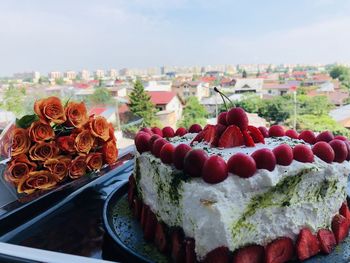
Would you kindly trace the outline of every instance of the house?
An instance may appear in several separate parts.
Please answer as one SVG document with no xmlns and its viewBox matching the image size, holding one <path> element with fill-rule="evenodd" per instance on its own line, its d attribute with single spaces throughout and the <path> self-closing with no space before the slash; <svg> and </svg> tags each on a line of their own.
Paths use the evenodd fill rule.
<svg viewBox="0 0 350 263">
<path fill-rule="evenodd" d="M 151 101 L 159 111 L 157 112 L 157 116 L 161 122 L 165 126 L 170 126 L 175 128 L 177 121 L 181 119 L 183 107 L 183 103 L 181 99 L 176 92 L 166 91 L 150 91 L 147 93 L 151 96 Z"/>
<path fill-rule="evenodd" d="M 111 124 L 116 124 L 116 108 L 112 106 L 95 106 L 91 108 L 90 108 L 88 112 L 89 116 L 91 115 L 102 116 L 106 118 L 108 122 L 113 123 Z"/>
<path fill-rule="evenodd" d="M 153 80 L 143 83 L 146 91 L 171 91 L 172 82 L 167 80 L 160 80 L 158 81 Z"/>
<path fill-rule="evenodd" d="M 234 93 L 243 93 L 250 92 L 257 93 L 261 93 L 263 85 L 263 79 L 261 78 L 236 78 L 235 80 L 234 89 Z"/>
<path fill-rule="evenodd" d="M 193 96 L 197 97 L 198 100 L 200 100 L 204 97 L 208 97 L 210 96 L 209 85 L 210 84 L 198 81 L 185 81 L 183 82 L 174 82 L 171 88 L 172 92 L 174 92 L 183 100 L 185 100 L 190 97 Z"/>
<path fill-rule="evenodd" d="M 331 110 L 329 114 L 336 122 L 340 124 L 344 127 L 348 129 L 350 129 L 350 104 L 347 105 L 343 106 L 342 106 L 335 109 Z"/>
<path fill-rule="evenodd" d="M 264 95 L 273 96 L 281 96 L 286 94 L 290 92 L 293 87 L 298 87 L 300 83 L 297 81 L 288 81 L 290 82 L 280 83 L 277 82 L 273 83 L 264 83 L 263 88 L 263 93 Z"/>
</svg>

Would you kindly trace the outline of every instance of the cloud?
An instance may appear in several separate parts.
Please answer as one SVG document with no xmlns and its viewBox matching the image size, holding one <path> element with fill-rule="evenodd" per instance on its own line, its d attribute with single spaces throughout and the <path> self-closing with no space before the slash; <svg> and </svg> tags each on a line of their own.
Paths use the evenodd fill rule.
<svg viewBox="0 0 350 263">
<path fill-rule="evenodd" d="M 285 62 L 302 63 L 306 62 L 313 63 L 317 63 L 322 62 L 327 63 L 335 61 L 339 61 L 350 60 L 350 46 L 346 43 L 350 43 L 350 35 L 346 33 L 350 27 L 350 18 L 346 17 L 340 17 L 311 24 L 304 27 L 300 27 L 282 31 L 277 31 L 247 38 L 231 37 L 224 36 L 218 39 L 217 44 L 230 55 L 229 59 L 234 60 L 235 58 L 241 62 L 245 61 L 254 62 L 268 62 L 281 63 Z"/>
</svg>

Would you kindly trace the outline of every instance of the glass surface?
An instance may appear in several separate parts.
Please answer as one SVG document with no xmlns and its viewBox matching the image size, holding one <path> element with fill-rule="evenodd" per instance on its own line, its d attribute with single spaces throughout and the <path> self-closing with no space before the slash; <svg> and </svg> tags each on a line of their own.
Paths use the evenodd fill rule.
<svg viewBox="0 0 350 263">
<path fill-rule="evenodd" d="M 4 242 L 36 248 L 59 252 L 95 258 L 102 258 L 104 231 L 102 221 L 102 211 L 104 202 L 110 192 L 112 191 L 128 178 L 133 168 L 133 160 L 130 160 L 123 164 L 124 169 L 117 173 L 110 176 L 106 176 L 106 180 L 102 181 L 97 185 L 92 186 L 86 189 L 72 199 L 66 202 L 63 200 L 63 205 L 57 204 L 52 213 L 47 214 L 42 214 L 31 221 L 29 225 L 23 228 L 19 227 L 1 238 Z"/>
</svg>

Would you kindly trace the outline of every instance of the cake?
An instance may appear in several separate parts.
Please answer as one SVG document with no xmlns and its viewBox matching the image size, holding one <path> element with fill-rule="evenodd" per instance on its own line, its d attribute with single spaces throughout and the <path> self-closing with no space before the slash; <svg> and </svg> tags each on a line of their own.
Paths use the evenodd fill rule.
<svg viewBox="0 0 350 263">
<path fill-rule="evenodd" d="M 199 124 L 193 125 L 188 129 L 180 128 L 174 132 L 173 128 L 144 128 L 134 137 L 137 150 L 133 175 L 129 179 L 128 201 L 134 215 L 140 220 L 146 240 L 153 241 L 161 252 L 170 254 L 174 262 L 232 262 L 236 263 L 257 262 L 285 262 L 296 258 L 301 261 L 320 253 L 331 253 L 335 246 L 347 238 L 350 222 L 350 213 L 346 201 L 347 178 L 350 171 L 350 158 L 349 143 L 345 136 L 335 136 L 329 131 L 320 132 L 317 136 L 307 129 L 299 134 L 293 130 L 285 131 L 280 125 L 274 125 L 269 128 L 249 126 L 246 113 L 240 108 L 233 108 L 229 111 L 219 114 L 217 125 L 208 125 L 202 130 Z"/>
</svg>

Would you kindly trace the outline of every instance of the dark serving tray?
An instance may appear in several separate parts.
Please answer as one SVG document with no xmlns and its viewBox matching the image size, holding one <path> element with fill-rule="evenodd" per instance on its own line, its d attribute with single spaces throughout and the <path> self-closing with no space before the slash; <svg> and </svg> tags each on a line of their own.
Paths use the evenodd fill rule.
<svg viewBox="0 0 350 263">
<path fill-rule="evenodd" d="M 18 261 L 8 261 L 8 258 L 1 254 L 2 250 L 1 242 L 16 245 L 23 247 L 40 249 L 46 251 L 51 251 L 63 253 L 68 257 L 71 255 L 76 255 L 88 258 L 103 259 L 116 261 L 120 261 L 119 255 L 113 251 L 109 251 L 108 247 L 109 241 L 105 241 L 105 234 L 102 224 L 102 209 L 108 195 L 126 180 L 132 172 L 134 163 L 133 156 L 133 149 L 128 149 L 121 157 L 116 165 L 103 175 L 99 177 L 73 192 L 69 193 L 61 199 L 47 207 L 28 220 L 22 220 L 15 218 L 15 220 L 23 222 L 7 230 L 1 229 L 0 242 L 0 262 L 29 262 L 28 260 L 22 259 Z M 21 218 L 23 210 L 19 210 L 17 216 Z M 66 262 L 73 262 L 67 258 Z M 39 262 L 47 262 L 43 260 Z M 31 209 L 30 204 L 28 209 Z"/>
<path fill-rule="evenodd" d="M 115 173 L 115 169 L 123 164 L 127 160 L 134 157 L 133 156 L 129 148 L 128 150 L 122 152 L 121 156 L 115 164 L 106 167 L 99 172 L 84 176 L 76 180 L 60 185 L 53 189 L 45 191 L 41 191 L 28 195 L 22 195 L 17 198 L 12 198 L 13 200 L 5 205 L 0 207 L 0 236 L 20 225 L 50 208 L 71 194 L 76 195 L 85 189 L 97 184 L 98 184 L 105 179 L 102 177 Z M 1 176 L 0 185 L 0 190 L 11 192 Z M 4 170 L 4 165 L 0 165 L 0 172 Z"/>
<path fill-rule="evenodd" d="M 132 215 L 128 206 L 127 197 L 128 183 L 126 182 L 119 186 L 115 191 L 113 191 L 106 201 L 103 211 L 103 221 L 106 232 L 114 243 L 115 250 L 125 258 L 127 262 L 169 262 L 169 259 L 159 252 L 153 244 L 145 242 L 143 238 L 143 233 L 140 224 Z M 350 262 L 350 235 L 329 255 L 318 255 L 308 260 L 304 261 L 306 263 L 341 263 Z M 349 185 L 348 183 L 348 194 L 349 192 Z"/>
</svg>

